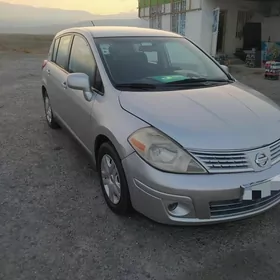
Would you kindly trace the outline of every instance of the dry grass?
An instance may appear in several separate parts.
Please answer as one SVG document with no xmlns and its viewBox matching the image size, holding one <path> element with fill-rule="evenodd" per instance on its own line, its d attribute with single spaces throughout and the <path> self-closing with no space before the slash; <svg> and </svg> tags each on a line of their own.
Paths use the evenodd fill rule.
<svg viewBox="0 0 280 280">
<path fill-rule="evenodd" d="M 30 53 L 35 54 L 40 54 L 47 53 L 49 49 L 53 36 L 54 35 L 36 35 L 14 34 L 0 34 L 0 51 L 16 52 L 20 52 L 28 54 Z"/>
</svg>

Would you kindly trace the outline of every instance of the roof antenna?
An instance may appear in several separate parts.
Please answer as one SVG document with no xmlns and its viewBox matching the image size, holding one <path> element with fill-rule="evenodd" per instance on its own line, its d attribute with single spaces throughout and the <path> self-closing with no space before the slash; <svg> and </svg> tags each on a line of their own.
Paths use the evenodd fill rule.
<svg viewBox="0 0 280 280">
<path fill-rule="evenodd" d="M 93 21 L 92 20 L 91 22 L 94 27 L 95 25 Z"/>
</svg>

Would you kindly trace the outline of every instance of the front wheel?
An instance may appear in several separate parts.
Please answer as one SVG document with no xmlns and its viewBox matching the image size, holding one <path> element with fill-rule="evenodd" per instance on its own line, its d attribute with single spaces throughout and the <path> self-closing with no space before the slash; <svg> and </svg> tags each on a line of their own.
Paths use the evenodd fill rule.
<svg viewBox="0 0 280 280">
<path fill-rule="evenodd" d="M 103 143 L 98 152 L 98 156 L 97 167 L 100 178 L 100 182 L 103 194 L 106 202 L 110 209 L 117 214 L 124 215 L 129 213 L 131 209 L 131 204 L 129 191 L 124 171 L 122 165 L 121 161 L 114 147 L 109 143 Z"/>
</svg>

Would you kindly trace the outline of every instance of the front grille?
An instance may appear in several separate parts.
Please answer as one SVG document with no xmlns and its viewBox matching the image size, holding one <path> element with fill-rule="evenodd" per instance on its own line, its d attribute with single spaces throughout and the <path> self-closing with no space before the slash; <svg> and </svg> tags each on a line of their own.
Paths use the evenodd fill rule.
<svg viewBox="0 0 280 280">
<path fill-rule="evenodd" d="M 271 145 L 270 144 L 271 160 L 272 164 L 274 164 L 280 161 L 280 140 L 276 142 Z"/>
<path fill-rule="evenodd" d="M 245 200 L 232 200 L 213 202 L 210 203 L 210 208 L 211 218 L 218 218 L 229 217 L 247 213 L 259 210 L 260 209 L 270 205 L 279 200 L 280 200 L 280 191 L 271 191 L 271 195 L 267 197 L 249 201 Z"/>
<path fill-rule="evenodd" d="M 253 171 L 253 169 L 247 159 L 246 154 L 242 152 L 224 153 L 216 153 L 196 152 L 192 152 L 193 155 L 206 167 L 209 172 L 213 173 L 218 172 L 216 173 L 237 172 L 242 172 Z"/>
<path fill-rule="evenodd" d="M 228 151 L 191 151 L 191 154 L 211 173 L 225 173 L 240 172 L 244 172 L 255 171 L 250 161 L 248 155 L 249 151 L 251 154 L 255 150 L 257 154 L 261 148 L 257 148 L 252 150 L 227 152 Z M 265 148 L 269 147 L 271 159 L 271 165 L 274 165 L 280 161 L 280 140 L 279 140 L 269 145 Z"/>
</svg>

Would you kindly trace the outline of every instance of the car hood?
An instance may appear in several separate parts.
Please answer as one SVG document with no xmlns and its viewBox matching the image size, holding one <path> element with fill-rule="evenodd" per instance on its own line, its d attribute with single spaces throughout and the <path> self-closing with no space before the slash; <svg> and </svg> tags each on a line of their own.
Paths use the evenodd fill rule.
<svg viewBox="0 0 280 280">
<path fill-rule="evenodd" d="M 146 92 L 134 92 L 122 91 L 119 97 L 120 103 L 123 109 L 136 116 L 169 136 L 186 148 L 192 149 L 213 150 L 229 150 L 250 149 L 266 145 L 280 139 L 280 109 L 276 104 L 266 97 L 258 92 L 236 81 L 235 83 L 221 86 L 214 87 L 173 91 L 154 92 L 150 91 Z"/>
</svg>

